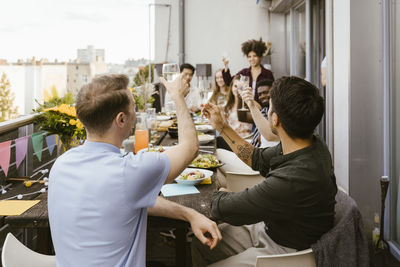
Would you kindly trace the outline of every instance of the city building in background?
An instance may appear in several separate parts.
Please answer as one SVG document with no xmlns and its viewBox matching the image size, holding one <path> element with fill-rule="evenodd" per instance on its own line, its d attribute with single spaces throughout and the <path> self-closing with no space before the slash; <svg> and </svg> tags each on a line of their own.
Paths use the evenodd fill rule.
<svg viewBox="0 0 400 267">
<path fill-rule="evenodd" d="M 77 52 L 77 60 L 82 63 L 91 63 L 102 60 L 104 63 L 105 59 L 105 49 L 95 49 L 93 45 L 88 45 L 86 49 L 78 49 Z"/>
</svg>

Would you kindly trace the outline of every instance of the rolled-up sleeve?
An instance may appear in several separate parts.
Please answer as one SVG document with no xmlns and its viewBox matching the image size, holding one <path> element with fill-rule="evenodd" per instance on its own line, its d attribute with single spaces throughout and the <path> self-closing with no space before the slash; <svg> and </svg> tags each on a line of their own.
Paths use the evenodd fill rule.
<svg viewBox="0 0 400 267">
<path fill-rule="evenodd" d="M 275 177 L 268 177 L 265 181 L 241 192 L 215 192 L 211 199 L 211 214 L 214 219 L 223 221 L 233 225 L 243 225 L 256 223 L 262 221 L 272 220 L 278 218 L 288 218 L 291 216 L 292 212 L 289 199 L 291 198 L 290 194 L 284 192 L 291 192 L 290 187 L 290 181 Z"/>
<path fill-rule="evenodd" d="M 278 145 L 274 147 L 262 148 L 255 148 L 253 152 L 252 159 L 252 169 L 256 171 L 259 171 L 262 176 L 266 177 L 269 171 L 270 167 L 270 162 L 273 157 L 278 155 L 278 153 L 280 145 Z"/>
</svg>

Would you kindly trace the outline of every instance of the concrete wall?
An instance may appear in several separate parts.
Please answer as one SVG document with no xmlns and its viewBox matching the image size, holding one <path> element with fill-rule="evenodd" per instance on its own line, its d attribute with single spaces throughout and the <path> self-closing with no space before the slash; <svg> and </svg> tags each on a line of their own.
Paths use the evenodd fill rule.
<svg viewBox="0 0 400 267">
<path fill-rule="evenodd" d="M 277 78 L 291 74 L 286 72 L 285 55 L 285 15 L 281 14 L 271 13 L 270 26 L 270 38 L 273 43 L 273 47 L 272 51 L 271 60 L 272 69 L 275 78 Z"/>
<path fill-rule="evenodd" d="M 380 188 L 379 179 L 383 174 L 383 112 L 384 108 L 383 103 L 383 60 L 382 11 L 382 5 L 380 1 L 370 0 L 352 0 L 350 6 L 350 92 L 349 99 L 350 105 L 349 114 L 350 118 L 349 147 L 349 193 L 357 202 L 365 221 L 365 227 L 368 233 L 372 231 L 374 213 L 380 211 Z"/>
<path fill-rule="evenodd" d="M 235 73 L 245 67 L 249 66 L 247 59 L 241 52 L 241 43 L 247 40 L 262 37 L 264 41 L 270 40 L 269 31 L 269 17 L 265 1 L 261 1 L 257 6 L 256 1 L 240 0 L 185 0 L 185 61 L 194 65 L 201 63 L 211 63 L 213 74 L 217 68 L 223 68 L 222 58 L 223 52 L 229 52 L 230 56 L 230 65 L 231 71 Z M 166 60 L 172 62 L 178 62 L 179 44 L 178 46 L 179 36 L 178 0 L 172 0 L 170 1 L 155 1 L 158 3 L 164 3 L 171 4 L 171 22 L 169 46 L 167 56 L 165 57 L 167 43 L 168 23 L 168 8 L 161 6 L 155 7 L 154 41 L 155 53 L 154 62 L 162 62 Z M 278 49 L 277 48 L 273 42 L 274 49 Z"/>
<path fill-rule="evenodd" d="M 335 172 L 337 179 L 337 183 L 344 188 L 348 193 L 349 187 L 349 112 L 350 68 L 350 2 L 346 0 L 337 0 L 333 2 L 333 23 L 334 35 L 333 39 L 334 53 L 334 112 L 333 116 L 334 120 L 334 156 Z"/>
<path fill-rule="evenodd" d="M 380 2 L 372 0 L 334 0 L 333 5 L 334 34 L 333 38 L 334 70 L 334 158 L 335 168 L 338 184 L 345 188 L 357 203 L 363 216 L 366 233 L 371 233 L 374 213 L 380 211 L 380 192 L 379 179 L 383 174 L 383 125 L 382 121 L 383 111 L 383 88 L 382 55 L 383 48 L 382 27 L 382 7 Z"/>
</svg>

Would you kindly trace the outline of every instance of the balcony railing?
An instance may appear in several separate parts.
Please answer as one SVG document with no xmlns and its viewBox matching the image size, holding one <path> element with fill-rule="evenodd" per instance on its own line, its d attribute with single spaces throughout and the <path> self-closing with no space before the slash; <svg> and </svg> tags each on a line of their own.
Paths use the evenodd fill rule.
<svg viewBox="0 0 400 267">
<path fill-rule="evenodd" d="M 58 146 L 57 144 L 51 156 L 44 140 L 42 152 L 42 157 L 41 162 L 34 153 L 33 146 L 31 139 L 28 140 L 28 144 L 27 153 L 24 159 L 18 168 L 16 166 L 16 150 L 15 139 L 26 136 L 30 136 L 34 133 L 38 131 L 38 127 L 35 123 L 36 114 L 32 114 L 15 119 L 0 123 L 0 143 L 2 142 L 12 140 L 11 147 L 10 163 L 7 177 L 15 177 L 28 176 L 37 171 L 43 169 L 50 169 L 58 155 Z M 6 177 L 4 171 L 0 167 L 0 181 L 1 185 L 6 185 Z"/>
</svg>

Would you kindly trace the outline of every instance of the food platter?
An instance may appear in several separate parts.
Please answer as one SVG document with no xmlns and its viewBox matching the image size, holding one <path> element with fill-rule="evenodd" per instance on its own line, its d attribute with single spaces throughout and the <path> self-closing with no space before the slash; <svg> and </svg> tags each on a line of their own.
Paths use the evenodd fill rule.
<svg viewBox="0 0 400 267">
<path fill-rule="evenodd" d="M 179 184 L 190 185 L 194 185 L 199 184 L 204 180 L 212 176 L 214 172 L 207 170 L 203 169 L 187 168 L 174 180 Z"/>
</svg>

